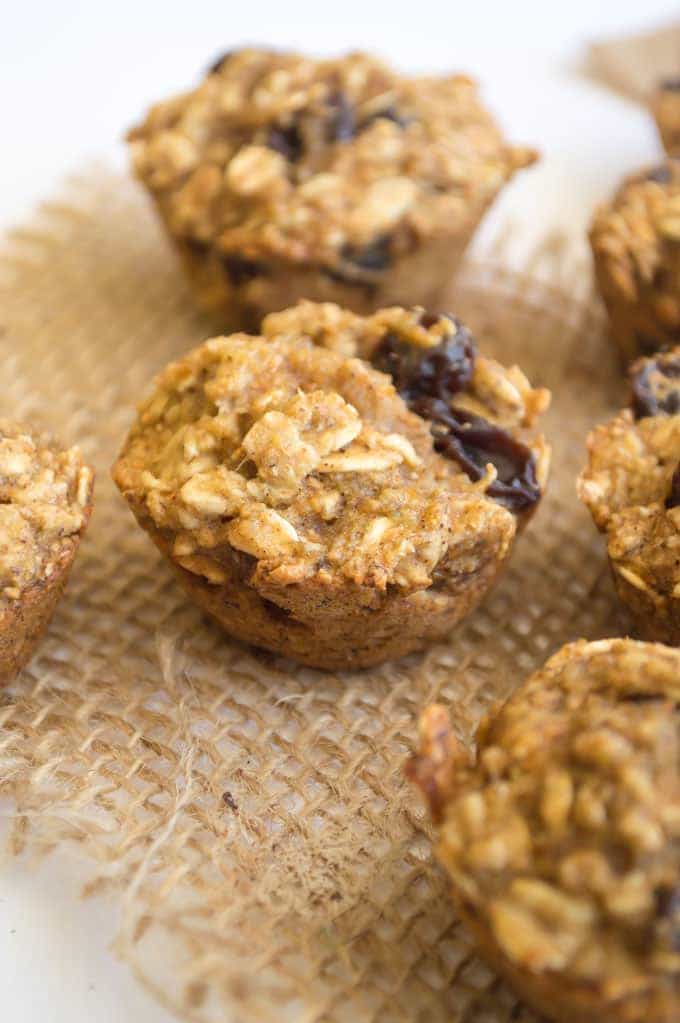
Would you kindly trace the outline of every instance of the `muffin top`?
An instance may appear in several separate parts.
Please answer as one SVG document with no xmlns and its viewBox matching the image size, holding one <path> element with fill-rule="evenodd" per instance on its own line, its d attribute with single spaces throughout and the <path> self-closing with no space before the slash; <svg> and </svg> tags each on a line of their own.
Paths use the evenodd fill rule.
<svg viewBox="0 0 680 1023">
<path fill-rule="evenodd" d="M 596 428 L 588 439 L 588 463 L 578 482 L 579 495 L 588 507 L 599 529 L 608 533 L 610 554 L 628 580 L 639 589 L 651 593 L 672 595 L 680 585 L 680 347 L 639 361 L 631 367 L 632 407 L 621 412 L 609 422 Z"/>
<path fill-rule="evenodd" d="M 48 434 L 36 432 L 16 423 L 0 418 L 0 612 L 22 596 L 31 585 L 47 581 L 71 550 L 89 515 L 93 482 L 93 471 L 84 463 L 77 447 L 62 451 Z"/>
<path fill-rule="evenodd" d="M 259 561 L 259 571 L 282 585 L 313 577 L 330 585 L 348 582 L 384 590 L 389 584 L 408 591 L 427 587 L 446 562 L 448 551 L 465 536 L 494 531 L 506 548 L 515 532 L 515 521 L 503 494 L 495 501 L 491 490 L 499 475 L 489 458 L 481 471 L 469 471 L 455 459 L 441 457 L 434 449 L 430 423 L 410 410 L 388 376 L 350 353 L 363 347 L 350 344 L 348 331 L 326 325 L 326 347 L 314 342 L 319 337 L 294 325 L 296 316 L 311 316 L 310 304 L 268 319 L 259 338 L 243 334 L 211 339 L 160 374 L 152 394 L 143 404 L 114 471 L 114 478 L 140 518 L 147 520 L 169 540 L 174 558 L 181 566 L 218 584 L 225 576 L 220 564 L 234 549 Z M 521 405 L 513 414 L 526 418 L 534 393 L 523 378 L 524 398 L 518 393 L 518 379 L 496 368 L 498 402 L 503 389 Z M 450 318 L 436 318 L 430 330 L 456 333 Z M 318 317 L 342 316 L 335 306 L 318 307 Z M 385 318 L 413 315 L 401 310 L 386 310 Z"/>
<path fill-rule="evenodd" d="M 476 755 L 472 760 L 453 737 L 445 710 L 437 705 L 426 712 L 421 723 L 423 753 L 412 762 L 410 774 L 422 785 L 440 825 L 439 855 L 450 873 L 464 910 L 476 917 L 512 967 L 542 974 L 558 973 L 562 980 L 613 1001 L 656 992 L 666 1009 L 680 997 L 680 652 L 659 645 L 616 639 L 568 644 L 482 723 L 478 731 Z"/>
<path fill-rule="evenodd" d="M 256 262 L 263 257 L 342 266 L 347 274 L 384 267 L 387 256 L 411 248 L 414 236 L 453 233 L 479 215 L 513 171 L 534 161 L 533 151 L 506 146 L 490 115 L 479 102 L 475 84 L 465 76 L 403 78 L 369 56 L 360 53 L 333 60 L 313 60 L 302 56 L 247 48 L 222 56 L 197 88 L 154 106 L 143 123 L 129 133 L 136 173 L 157 196 L 174 233 L 199 244 L 216 245 L 227 259 Z"/>
<path fill-rule="evenodd" d="M 669 160 L 660 165 L 630 177 L 625 180 L 610 203 L 604 204 L 596 211 L 590 230 L 590 238 L 595 255 L 603 261 L 609 283 L 623 301 L 635 302 L 643 289 L 652 289 L 655 294 L 655 311 L 661 323 L 680 324 L 680 168 L 680 160 Z"/>
</svg>

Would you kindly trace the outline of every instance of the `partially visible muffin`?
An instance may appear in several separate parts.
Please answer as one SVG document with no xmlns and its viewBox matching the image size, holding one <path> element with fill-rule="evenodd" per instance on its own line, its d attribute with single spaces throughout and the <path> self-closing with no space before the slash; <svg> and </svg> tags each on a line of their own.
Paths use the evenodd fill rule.
<svg viewBox="0 0 680 1023">
<path fill-rule="evenodd" d="M 588 437 L 588 463 L 578 481 L 579 496 L 588 507 L 598 528 L 606 534 L 608 553 L 618 594 L 631 611 L 643 636 L 675 645 L 680 644 L 680 352 L 680 347 L 635 363 L 631 369 L 633 396 L 631 408 L 623 410 L 609 422 L 596 428 Z"/>
<path fill-rule="evenodd" d="M 534 161 L 535 152 L 506 144 L 493 120 L 479 100 L 475 83 L 463 75 L 413 78 L 401 76 L 368 55 L 358 53 L 328 61 L 266 50 L 246 49 L 224 55 L 195 89 L 158 104 L 129 136 L 135 173 L 147 187 L 187 269 L 198 302 L 230 328 L 258 329 L 263 316 L 303 298 L 331 300 L 364 313 L 391 303 L 434 305 L 487 207 L 514 172 Z"/>
<path fill-rule="evenodd" d="M 456 903 L 481 952 L 527 1002 L 550 1019 L 566 1023 L 675 1023 L 680 1017 L 680 652 L 658 645 L 615 639 L 589 643 L 582 641 L 566 645 L 479 726 L 473 755 L 454 736 L 447 712 L 436 704 L 424 713 L 421 723 L 421 753 L 409 764 L 409 774 L 419 784 L 431 808 L 439 833 L 437 854 L 451 878 Z"/>
<path fill-rule="evenodd" d="M 660 82 L 652 100 L 652 109 L 663 145 L 667 153 L 671 156 L 680 156 L 680 77 L 665 78 Z"/>
<path fill-rule="evenodd" d="M 31 657 L 40 636 L 47 624 L 61 595 L 92 508 L 93 472 L 83 461 L 78 448 L 63 449 L 47 434 L 0 418 L 0 684 L 9 682 Z"/>
<path fill-rule="evenodd" d="M 211 339 L 163 372 L 140 412 L 115 466 L 113 476 L 140 524 L 169 558 L 189 594 L 235 637 L 325 669 L 361 667 L 402 655 L 443 637 L 482 599 L 509 554 L 519 518 L 538 501 L 547 475 L 548 451 L 544 441 L 524 435 L 548 396 L 532 390 L 525 378 L 474 355 L 461 343 L 457 362 L 454 350 L 458 328 L 448 317 L 435 318 L 423 333 L 433 355 L 448 347 L 449 387 L 458 373 L 461 399 L 484 405 L 491 417 L 511 395 L 517 402 L 513 432 L 461 410 L 451 431 L 452 458 L 438 455 L 430 422 L 411 411 L 386 374 L 341 350 L 369 352 L 346 332 L 339 309 L 307 306 L 266 324 L 265 336 L 236 335 Z M 386 312 L 381 335 L 387 336 L 389 319 L 413 315 L 401 309 Z M 470 447 L 459 438 L 469 428 Z M 295 318 L 307 316 L 307 331 Z"/>
<path fill-rule="evenodd" d="M 598 286 L 608 311 L 611 334 L 619 347 L 624 363 L 680 342 L 680 161 L 670 161 L 626 179 L 611 202 L 597 209 L 590 228 L 590 238 Z"/>
</svg>

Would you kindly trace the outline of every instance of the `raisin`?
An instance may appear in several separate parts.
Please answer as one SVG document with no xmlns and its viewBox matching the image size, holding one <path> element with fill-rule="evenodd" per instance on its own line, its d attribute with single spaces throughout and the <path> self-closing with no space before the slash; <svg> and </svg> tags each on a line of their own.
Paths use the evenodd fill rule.
<svg viewBox="0 0 680 1023">
<path fill-rule="evenodd" d="M 665 508 L 670 509 L 680 506 L 680 463 L 679 461 L 671 480 L 671 484 L 669 493 L 665 501 Z"/>
<path fill-rule="evenodd" d="M 266 267 L 261 263 L 236 255 L 227 255 L 223 257 L 223 263 L 232 284 L 237 287 L 246 283 L 259 276 L 263 276 L 266 272 Z"/>
<path fill-rule="evenodd" d="M 270 127 L 265 140 L 265 144 L 279 153 L 288 161 L 294 163 L 299 161 L 304 151 L 304 141 L 298 125 L 294 122 L 288 126 L 275 125 Z"/>
<path fill-rule="evenodd" d="M 636 419 L 664 414 L 673 415 L 680 413 L 680 357 L 660 355 L 658 359 L 646 361 L 632 376 L 632 406 Z"/>
<path fill-rule="evenodd" d="M 341 254 L 343 259 L 361 270 L 370 271 L 381 271 L 387 269 L 390 264 L 390 240 L 388 236 L 381 236 L 366 246 L 360 248 L 349 245 L 344 246 Z"/>
<path fill-rule="evenodd" d="M 529 448 L 511 436 L 508 432 L 480 416 L 459 408 L 451 407 L 437 398 L 423 398 L 413 404 L 412 410 L 430 421 L 435 450 L 458 464 L 473 482 L 484 478 L 487 464 L 492 463 L 498 475 L 485 493 L 515 513 L 535 504 L 542 496 L 536 475 L 535 457 Z"/>
<path fill-rule="evenodd" d="M 451 330 L 436 346 L 425 348 L 411 344 L 392 332 L 387 333 L 374 352 L 371 361 L 377 369 L 390 375 L 397 390 L 409 405 L 425 396 L 447 401 L 469 385 L 472 378 L 476 356 L 476 345 L 469 331 L 455 318 L 447 317 L 451 324 Z M 420 323 L 427 329 L 440 318 L 424 313 Z"/>
<path fill-rule="evenodd" d="M 326 129 L 326 138 L 328 142 L 342 142 L 351 140 L 355 133 L 355 117 L 354 110 L 344 93 L 339 90 L 330 94 L 327 100 L 327 105 L 329 109 L 329 114 Z"/>
<path fill-rule="evenodd" d="M 671 168 L 663 163 L 647 172 L 645 176 L 645 180 L 663 184 L 669 183 L 672 179 Z"/>
<path fill-rule="evenodd" d="M 680 951 L 680 886 L 671 884 L 659 885 L 655 892 L 655 906 L 657 919 L 668 926 L 668 937 L 671 947 L 676 951 Z"/>
<path fill-rule="evenodd" d="M 413 412 L 430 422 L 436 451 L 456 462 L 473 482 L 482 479 L 490 462 L 496 469 L 497 477 L 487 490 L 487 494 L 514 512 L 536 504 L 541 495 L 536 476 L 536 462 L 532 451 L 506 431 L 482 417 L 450 404 L 455 395 L 466 389 L 472 380 L 477 352 L 473 336 L 456 318 L 446 315 L 453 329 L 435 346 L 426 349 L 413 345 L 391 331 L 384 337 L 373 353 L 371 361 L 375 368 L 392 376 L 395 387 Z M 441 318 L 423 312 L 419 321 L 427 330 Z"/>
<path fill-rule="evenodd" d="M 662 90 L 675 92 L 680 90 L 680 76 L 663 78 L 660 84 Z"/>
</svg>

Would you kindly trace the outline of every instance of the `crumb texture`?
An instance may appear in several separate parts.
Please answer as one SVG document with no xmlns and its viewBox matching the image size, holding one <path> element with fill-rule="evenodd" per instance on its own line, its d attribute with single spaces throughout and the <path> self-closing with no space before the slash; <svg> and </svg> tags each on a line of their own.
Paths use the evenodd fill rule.
<svg viewBox="0 0 680 1023">
<path fill-rule="evenodd" d="M 0 420 L 0 611 L 17 601 L 30 585 L 48 580 L 85 525 L 87 509 L 91 501 L 92 472 L 83 462 L 78 448 L 62 450 L 47 436 L 6 420 Z"/>
</svg>

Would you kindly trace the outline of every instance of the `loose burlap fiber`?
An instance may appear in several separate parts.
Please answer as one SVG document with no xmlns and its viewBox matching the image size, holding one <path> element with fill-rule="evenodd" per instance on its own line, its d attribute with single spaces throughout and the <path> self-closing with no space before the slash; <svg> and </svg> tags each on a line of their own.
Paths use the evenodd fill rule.
<svg viewBox="0 0 680 1023">
<path fill-rule="evenodd" d="M 450 904 L 445 877 L 432 860 L 430 827 L 418 796 L 403 778 L 403 762 L 414 746 L 418 710 L 435 698 L 448 704 L 461 733 L 469 735 L 486 706 L 506 693 L 566 640 L 621 632 L 600 539 L 574 496 L 587 428 L 611 412 L 623 395 L 597 312 L 587 300 L 492 264 L 469 264 L 455 286 L 451 305 L 474 326 L 484 349 L 521 364 L 533 379 L 552 388 L 556 397 L 545 426 L 554 446 L 554 468 L 548 497 L 516 548 L 504 579 L 446 645 L 367 673 L 324 674 L 239 647 L 188 605 L 160 556 L 137 527 L 109 479 L 108 469 L 153 373 L 207 335 L 212 328 L 194 312 L 182 276 L 142 196 L 130 181 L 99 169 L 75 183 L 64 201 L 47 204 L 33 222 L 7 239 L 0 300 L 3 412 L 51 425 L 67 442 L 79 442 L 98 470 L 95 512 L 64 599 L 32 664 L 0 697 L 0 779 L 16 807 L 13 846 L 47 852 L 58 845 L 77 847 L 91 865 L 87 892 L 108 892 L 119 913 L 118 952 L 157 996 L 186 1020 L 248 1023 L 366 1023 L 376 1021 L 495 1023 L 535 1019 L 476 958 Z"/>
</svg>

